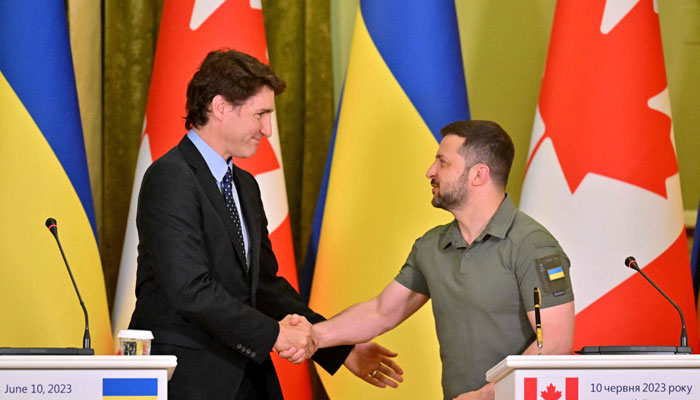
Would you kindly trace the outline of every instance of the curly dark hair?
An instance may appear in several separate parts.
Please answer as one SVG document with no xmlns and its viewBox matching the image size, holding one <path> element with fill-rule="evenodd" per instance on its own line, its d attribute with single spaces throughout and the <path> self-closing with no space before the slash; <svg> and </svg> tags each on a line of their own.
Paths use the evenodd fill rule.
<svg viewBox="0 0 700 400">
<path fill-rule="evenodd" d="M 466 139 L 464 145 L 459 149 L 468 166 L 478 163 L 486 164 L 489 168 L 492 180 L 503 188 L 506 186 L 514 157 L 514 146 L 510 137 L 500 125 L 492 121 L 480 120 L 469 120 L 465 121 L 457 121 L 449 124 L 442 128 L 441 133 L 444 136 L 452 134 Z"/>
<path fill-rule="evenodd" d="M 250 55 L 230 49 L 221 49 L 209 53 L 204 59 L 187 87 L 187 100 L 186 104 L 187 114 L 185 124 L 186 129 L 204 126 L 208 120 L 208 109 L 212 99 L 219 94 L 236 107 L 258 92 L 264 86 L 268 86 L 276 95 L 282 93 L 286 87 L 285 82 L 275 75 L 271 68 Z"/>
</svg>

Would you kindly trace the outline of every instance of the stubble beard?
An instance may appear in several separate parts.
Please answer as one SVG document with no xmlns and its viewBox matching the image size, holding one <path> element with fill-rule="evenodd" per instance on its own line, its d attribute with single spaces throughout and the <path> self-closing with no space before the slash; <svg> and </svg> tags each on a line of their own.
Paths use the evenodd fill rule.
<svg viewBox="0 0 700 400">
<path fill-rule="evenodd" d="M 447 191 L 443 192 L 439 192 L 432 198 L 431 203 L 434 207 L 443 209 L 451 212 L 461 207 L 466 203 L 469 194 L 468 189 L 463 179 L 460 178 L 460 182 L 458 182 L 458 186 L 454 187 Z"/>
</svg>

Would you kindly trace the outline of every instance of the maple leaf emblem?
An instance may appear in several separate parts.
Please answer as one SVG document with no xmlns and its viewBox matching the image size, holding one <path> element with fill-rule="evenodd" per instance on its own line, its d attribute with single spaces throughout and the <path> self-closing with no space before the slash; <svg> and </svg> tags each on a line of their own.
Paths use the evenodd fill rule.
<svg viewBox="0 0 700 400">
<path fill-rule="evenodd" d="M 558 2 L 540 97 L 539 108 L 546 129 L 528 160 L 529 165 L 543 140 L 550 138 L 570 189 L 573 194 L 587 174 L 593 173 L 629 183 L 666 197 L 666 179 L 677 173 L 678 168 L 671 138 L 671 120 L 669 116 L 649 107 L 649 100 L 663 92 L 667 87 L 658 15 L 654 12 L 652 0 L 641 0 L 607 33 L 601 33 L 601 22 L 606 0 Z"/>
<path fill-rule="evenodd" d="M 560 399 L 562 395 L 561 391 L 556 390 L 556 387 L 551 383 L 545 388 L 548 390 L 540 392 L 541 398 L 545 400 L 556 400 Z"/>
</svg>

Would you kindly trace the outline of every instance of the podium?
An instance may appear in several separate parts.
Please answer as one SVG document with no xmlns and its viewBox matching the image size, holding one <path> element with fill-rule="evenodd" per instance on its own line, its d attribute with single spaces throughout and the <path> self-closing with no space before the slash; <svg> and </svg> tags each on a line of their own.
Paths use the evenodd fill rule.
<svg viewBox="0 0 700 400">
<path fill-rule="evenodd" d="M 700 399 L 700 355 L 564 355 L 560 356 L 509 356 L 487 371 L 486 376 L 487 381 L 495 383 L 495 400 L 539 400 L 618 399 L 622 400 L 639 399 Z"/>
<path fill-rule="evenodd" d="M 0 356 L 0 400 L 55 400 L 129 398 L 143 398 L 167 400 L 167 382 L 177 365 L 176 356 Z"/>
</svg>

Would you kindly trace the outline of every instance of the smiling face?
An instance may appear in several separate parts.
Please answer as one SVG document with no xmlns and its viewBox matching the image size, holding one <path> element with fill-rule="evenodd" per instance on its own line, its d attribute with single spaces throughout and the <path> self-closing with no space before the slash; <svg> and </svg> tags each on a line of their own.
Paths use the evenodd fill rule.
<svg viewBox="0 0 700 400">
<path fill-rule="evenodd" d="M 442 208 L 448 211 L 452 211 L 461 207 L 465 204 L 468 197 L 468 192 L 467 181 L 469 169 L 465 167 L 465 160 L 459 149 L 463 146 L 465 139 L 455 135 L 446 135 L 441 142 L 434 161 L 425 175 L 431 180 L 433 198 L 431 202 L 434 207 Z"/>
<path fill-rule="evenodd" d="M 223 106 L 221 141 L 223 149 L 223 156 L 225 160 L 231 157 L 246 158 L 254 155 L 262 138 L 271 136 L 271 114 L 274 109 L 274 92 L 269 86 L 263 86 L 260 90 L 237 107 L 227 102 Z"/>
</svg>

